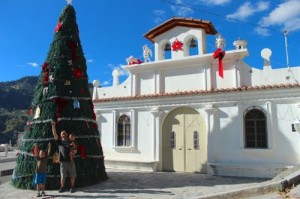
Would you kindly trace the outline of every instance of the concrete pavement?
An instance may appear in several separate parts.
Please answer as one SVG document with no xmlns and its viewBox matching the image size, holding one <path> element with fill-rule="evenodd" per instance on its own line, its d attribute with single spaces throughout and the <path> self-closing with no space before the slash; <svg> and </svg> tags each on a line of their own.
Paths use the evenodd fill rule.
<svg viewBox="0 0 300 199">
<path fill-rule="evenodd" d="M 156 172 L 129 171 L 110 169 L 106 169 L 110 179 L 96 185 L 76 189 L 76 193 L 60 193 L 56 190 L 46 191 L 48 198 L 110 198 L 124 199 L 126 198 L 141 199 L 150 199 L 154 198 L 165 199 L 186 199 L 211 198 L 215 199 L 222 198 L 237 198 L 260 199 L 296 198 L 300 198 L 300 185 L 290 190 L 285 188 L 286 192 L 278 192 L 281 188 L 292 184 L 296 182 L 300 175 L 299 167 L 285 172 L 273 179 L 245 178 L 224 177 L 190 173 Z M 35 198 L 37 192 L 33 190 L 27 190 L 17 189 L 10 185 L 10 181 L 0 184 L 0 198 L 19 199 Z M 0 168 L 5 164 L 0 162 Z"/>
</svg>

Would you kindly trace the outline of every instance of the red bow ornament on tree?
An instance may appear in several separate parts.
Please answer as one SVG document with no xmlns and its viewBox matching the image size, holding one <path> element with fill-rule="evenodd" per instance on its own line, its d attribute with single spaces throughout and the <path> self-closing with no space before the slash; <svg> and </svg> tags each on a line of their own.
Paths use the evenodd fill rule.
<svg viewBox="0 0 300 199">
<path fill-rule="evenodd" d="M 87 155 L 85 151 L 85 145 L 80 145 L 76 147 L 78 148 L 77 149 L 81 155 L 82 160 L 83 159 L 86 158 Z"/>
<path fill-rule="evenodd" d="M 76 51 L 77 45 L 77 43 L 73 41 L 69 41 L 68 44 L 68 45 L 72 52 L 72 59 L 73 61 L 77 59 Z"/>
<path fill-rule="evenodd" d="M 59 31 L 61 28 L 63 24 L 63 23 L 59 21 L 54 31 L 55 33 Z"/>
<path fill-rule="evenodd" d="M 73 70 L 73 74 L 74 78 L 79 79 L 83 78 L 83 71 L 82 71 L 78 68 L 74 68 Z"/>
<path fill-rule="evenodd" d="M 218 70 L 219 72 L 219 76 L 223 78 L 223 64 L 222 59 L 223 59 L 225 55 L 225 51 L 221 48 L 217 48 L 214 53 L 213 56 L 214 59 L 217 59 L 218 57 L 218 62 L 219 66 Z"/>
</svg>

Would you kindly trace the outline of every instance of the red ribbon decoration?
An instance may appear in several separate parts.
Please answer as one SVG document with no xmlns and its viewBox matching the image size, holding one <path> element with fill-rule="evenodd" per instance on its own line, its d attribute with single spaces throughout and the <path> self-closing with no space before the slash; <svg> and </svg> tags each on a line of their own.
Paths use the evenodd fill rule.
<svg viewBox="0 0 300 199">
<path fill-rule="evenodd" d="M 49 71 L 49 67 L 50 67 L 48 63 L 46 61 L 42 66 L 42 71 L 45 72 Z"/>
<path fill-rule="evenodd" d="M 44 73 L 43 81 L 43 85 L 46 86 L 48 84 L 49 78 L 49 72 L 48 71 Z"/>
<path fill-rule="evenodd" d="M 74 78 L 79 79 L 81 79 L 83 76 L 83 72 L 78 68 L 74 68 L 73 70 L 73 74 Z"/>
<path fill-rule="evenodd" d="M 46 61 L 42 66 L 42 70 L 44 73 L 43 81 L 43 85 L 46 86 L 48 84 L 49 78 L 49 67 L 50 67 L 48 63 Z"/>
<path fill-rule="evenodd" d="M 222 59 L 223 59 L 225 55 L 225 51 L 221 48 L 217 48 L 214 53 L 213 56 L 214 59 L 218 58 L 219 63 L 219 67 L 218 72 L 219 70 L 219 76 L 223 78 L 223 64 Z"/>
<path fill-rule="evenodd" d="M 57 103 L 58 109 L 56 115 L 57 119 L 60 118 L 61 118 L 61 114 L 63 109 L 64 109 L 68 102 L 66 99 L 60 98 L 56 98 L 53 100 L 56 105 Z M 59 121 L 57 121 L 57 125 L 59 125 Z"/>
<path fill-rule="evenodd" d="M 61 28 L 63 24 L 59 21 L 54 31 L 54 32 L 58 32 Z"/>
<path fill-rule="evenodd" d="M 72 59 L 73 61 L 77 59 L 76 51 L 77 45 L 77 43 L 73 41 L 69 41 L 68 44 L 69 48 L 71 48 L 72 52 Z"/>
<path fill-rule="evenodd" d="M 139 59 L 136 60 L 138 61 L 133 61 L 129 62 L 129 65 L 139 64 L 144 63 Z"/>
<path fill-rule="evenodd" d="M 181 50 L 182 51 L 183 50 L 182 46 L 183 46 L 182 42 L 181 42 L 177 39 L 173 42 L 172 47 L 172 51 L 176 51 Z"/>
<path fill-rule="evenodd" d="M 85 152 L 85 146 L 83 145 L 79 145 L 78 147 L 77 145 L 77 150 L 80 152 L 81 156 L 82 159 L 86 158 L 87 154 Z"/>
</svg>

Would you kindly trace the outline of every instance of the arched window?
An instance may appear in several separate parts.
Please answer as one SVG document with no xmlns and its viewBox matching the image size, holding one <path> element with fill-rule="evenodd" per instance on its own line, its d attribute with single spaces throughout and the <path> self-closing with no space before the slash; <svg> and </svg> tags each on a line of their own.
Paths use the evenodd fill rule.
<svg viewBox="0 0 300 199">
<path fill-rule="evenodd" d="M 131 146 L 131 128 L 130 119 L 127 115 L 123 115 L 119 117 L 118 121 L 117 138 L 117 146 Z"/>
<path fill-rule="evenodd" d="M 267 148 L 267 134 L 266 117 L 263 111 L 260 110 L 256 108 L 253 108 L 245 113 L 244 117 L 245 137 L 245 148 Z"/>
</svg>

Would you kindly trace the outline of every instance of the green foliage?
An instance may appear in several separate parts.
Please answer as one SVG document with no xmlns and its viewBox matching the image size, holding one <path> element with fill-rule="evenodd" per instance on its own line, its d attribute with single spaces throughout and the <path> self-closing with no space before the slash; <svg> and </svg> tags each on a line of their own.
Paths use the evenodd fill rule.
<svg viewBox="0 0 300 199">
<path fill-rule="evenodd" d="M 77 154 L 75 161 L 76 162 L 77 178 L 75 186 L 79 187 L 94 184 L 108 178 L 105 170 L 103 152 L 99 137 L 99 133 L 97 125 L 89 88 L 86 62 L 80 41 L 78 27 L 77 27 L 75 10 L 71 5 L 67 5 L 60 16 L 57 28 L 46 59 L 39 76 L 37 86 L 35 87 L 33 99 L 31 105 L 31 109 L 33 113 L 28 116 L 28 121 L 20 147 L 21 152 L 17 159 L 17 165 L 15 169 L 15 175 L 12 181 L 15 187 L 29 189 L 32 185 L 32 180 L 34 172 L 34 159 L 31 154 L 33 146 L 36 142 L 40 149 L 45 149 L 50 141 L 51 145 L 51 151 L 50 158 L 48 162 L 48 173 L 46 189 L 55 189 L 59 187 L 60 183 L 60 170 L 58 165 L 51 162 L 54 153 L 59 150 L 53 138 L 51 127 L 51 122 L 55 121 L 58 134 L 63 130 L 76 135 L 78 146 L 84 147 L 87 158 L 82 158 L 80 153 Z M 11 126 L 15 124 L 12 121 Z"/>
</svg>

